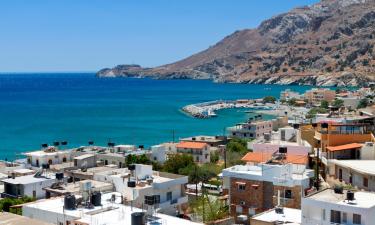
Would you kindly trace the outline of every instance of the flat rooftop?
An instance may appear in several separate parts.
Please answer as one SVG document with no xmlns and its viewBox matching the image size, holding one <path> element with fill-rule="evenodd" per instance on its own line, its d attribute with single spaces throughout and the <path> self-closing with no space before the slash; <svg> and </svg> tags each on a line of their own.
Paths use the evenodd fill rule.
<svg viewBox="0 0 375 225">
<path fill-rule="evenodd" d="M 349 203 L 346 199 L 346 190 L 344 190 L 343 194 L 339 194 L 335 193 L 333 189 L 326 189 L 312 194 L 306 197 L 306 198 L 329 203 L 334 203 L 340 205 L 348 205 L 353 207 L 366 208 L 370 208 L 375 207 L 375 193 L 371 192 L 367 192 L 361 191 L 354 192 L 354 195 L 355 201 Z"/>
<path fill-rule="evenodd" d="M 53 193 L 60 194 L 58 195 L 63 195 L 69 193 L 74 193 L 78 194 L 80 191 L 80 183 L 82 182 L 76 182 L 74 183 L 69 183 L 66 185 L 61 185 L 55 188 L 49 187 L 44 189 Z M 113 191 L 113 184 L 99 181 L 91 180 L 84 180 L 84 182 L 90 181 L 91 182 L 91 186 L 94 192 L 95 191 Z"/>
<path fill-rule="evenodd" d="M 282 214 L 276 213 L 275 209 L 272 209 L 262 213 L 256 215 L 251 218 L 251 220 L 253 220 L 277 224 L 277 222 L 283 222 L 289 225 L 292 225 L 301 224 L 301 211 L 300 209 L 286 208 L 284 206 Z"/>
<path fill-rule="evenodd" d="M 52 224 L 41 221 L 18 215 L 10 213 L 2 212 L 0 212 L 0 224 L 3 225 L 52 225 Z"/>
<path fill-rule="evenodd" d="M 363 174 L 375 175 L 375 160 L 338 160 L 334 159 L 336 160 L 329 160 L 329 162 L 342 167 L 349 168 Z"/>
<path fill-rule="evenodd" d="M 131 213 L 136 212 L 142 212 L 142 209 L 136 208 L 121 204 L 121 194 L 116 192 L 111 193 L 102 194 L 102 206 L 94 207 L 93 209 L 89 209 L 81 207 L 74 210 L 64 210 L 63 207 L 64 203 L 64 199 L 62 198 L 47 199 L 27 204 L 23 207 L 37 209 L 41 211 L 36 213 L 39 214 L 43 212 L 47 213 L 51 212 L 55 213 L 59 215 L 64 215 L 69 216 L 75 218 L 75 221 L 92 225 L 95 224 L 105 224 L 118 225 L 131 224 Z M 163 223 L 170 224 L 197 225 L 201 223 L 195 223 L 190 221 L 175 217 L 157 213 L 152 216 L 154 216 L 156 221 L 163 221 Z M 112 195 L 116 195 L 115 202 L 110 202 Z M 150 220 L 146 223 L 149 225 L 153 224 Z"/>
<path fill-rule="evenodd" d="M 29 175 L 17 177 L 14 178 L 16 179 L 10 178 L 3 180 L 4 183 L 15 184 L 25 184 L 36 183 L 41 182 L 46 180 L 55 179 L 55 175 L 51 174 L 50 174 L 46 177 L 34 177 L 34 175 Z"/>
</svg>

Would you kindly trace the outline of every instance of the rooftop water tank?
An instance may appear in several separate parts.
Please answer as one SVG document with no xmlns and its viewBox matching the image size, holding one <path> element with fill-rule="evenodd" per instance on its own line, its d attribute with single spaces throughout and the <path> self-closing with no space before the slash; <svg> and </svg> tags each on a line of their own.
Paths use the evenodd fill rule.
<svg viewBox="0 0 375 225">
<path fill-rule="evenodd" d="M 66 195 L 64 198 L 64 209 L 69 210 L 74 210 L 76 207 L 75 208 L 76 204 L 76 199 L 74 195 L 68 194 L 70 195 Z"/>
<path fill-rule="evenodd" d="M 101 206 L 101 193 L 99 192 L 93 192 L 91 196 L 91 203 L 95 206 Z"/>
<path fill-rule="evenodd" d="M 142 212 L 135 212 L 131 214 L 131 225 L 145 225 L 145 214 Z"/>
</svg>

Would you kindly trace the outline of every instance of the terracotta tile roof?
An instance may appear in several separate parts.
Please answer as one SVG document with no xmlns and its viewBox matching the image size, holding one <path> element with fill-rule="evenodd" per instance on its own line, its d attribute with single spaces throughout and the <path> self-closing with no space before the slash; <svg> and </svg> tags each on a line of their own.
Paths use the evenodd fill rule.
<svg viewBox="0 0 375 225">
<path fill-rule="evenodd" d="M 353 149 L 357 148 L 361 148 L 362 146 L 361 144 L 355 143 L 350 143 L 352 144 L 348 144 L 337 146 L 331 146 L 327 147 L 327 150 L 330 151 L 339 151 Z"/>
<path fill-rule="evenodd" d="M 179 148 L 183 148 L 196 149 L 202 149 L 208 145 L 206 143 L 196 142 L 181 142 L 175 147 Z"/>
<path fill-rule="evenodd" d="M 246 154 L 241 160 L 245 162 L 249 162 L 260 163 L 265 162 L 271 159 L 272 158 L 272 154 L 268 153 L 254 152 L 250 152 Z M 308 155 L 300 155 L 288 154 L 287 153 L 285 162 L 288 163 L 297 164 L 301 164 L 303 165 L 307 164 L 308 159 L 307 156 Z"/>
</svg>

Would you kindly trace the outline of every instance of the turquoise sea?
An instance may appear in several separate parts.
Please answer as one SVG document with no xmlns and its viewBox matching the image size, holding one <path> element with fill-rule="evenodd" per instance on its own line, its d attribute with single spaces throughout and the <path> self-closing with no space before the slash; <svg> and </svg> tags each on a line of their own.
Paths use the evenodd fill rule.
<svg viewBox="0 0 375 225">
<path fill-rule="evenodd" d="M 36 74 L 29 73 L 25 74 L 0 74 L 0 159 L 15 159 L 18 153 L 39 149 L 42 143 L 51 143 L 55 141 L 68 141 L 68 147 L 74 147 L 87 144 L 88 140 L 93 140 L 96 144 L 105 145 L 109 139 L 117 144 L 132 144 L 148 146 L 172 140 L 174 131 L 176 139 L 198 134 L 217 135 L 222 134 L 224 128 L 246 120 L 251 115 L 236 109 L 219 111 L 218 117 L 207 119 L 197 119 L 186 115 L 180 111 L 181 107 L 188 104 L 221 99 L 228 100 L 244 98 L 258 98 L 268 95 L 279 96 L 280 91 L 287 88 L 301 92 L 312 87 L 302 86 L 254 85 L 244 84 L 219 84 L 206 80 L 162 80 L 123 78 L 96 78 L 94 73 L 48 73 Z"/>
</svg>

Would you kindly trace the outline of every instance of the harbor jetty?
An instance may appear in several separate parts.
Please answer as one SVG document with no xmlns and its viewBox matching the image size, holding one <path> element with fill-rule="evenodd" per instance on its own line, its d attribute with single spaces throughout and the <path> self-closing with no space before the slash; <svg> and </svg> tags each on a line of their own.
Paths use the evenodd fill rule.
<svg viewBox="0 0 375 225">
<path fill-rule="evenodd" d="M 194 117 L 199 118 L 205 118 L 216 117 L 217 115 L 216 113 L 218 110 L 234 108 L 245 108 L 251 110 L 269 110 L 277 108 L 277 104 L 266 103 L 266 104 L 263 103 L 263 99 L 239 99 L 237 100 L 218 100 L 187 105 L 182 108 L 182 111 Z"/>
</svg>

